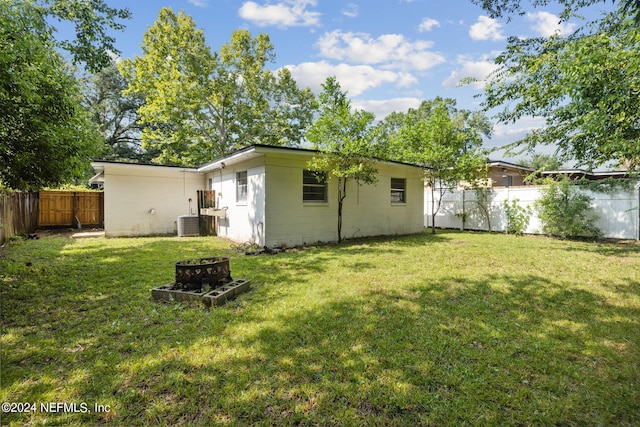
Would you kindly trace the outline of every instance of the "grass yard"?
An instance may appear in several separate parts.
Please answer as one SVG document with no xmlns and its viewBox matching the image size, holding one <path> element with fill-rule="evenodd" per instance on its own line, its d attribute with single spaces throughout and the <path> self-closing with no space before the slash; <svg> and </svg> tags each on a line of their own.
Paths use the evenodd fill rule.
<svg viewBox="0 0 640 427">
<path fill-rule="evenodd" d="M 37 240 L 13 241 L 0 251 L 1 341 L 1 402 L 36 403 L 29 413 L 2 413 L 1 425 L 330 425 L 629 425 L 640 426 L 640 246 L 637 242 L 601 243 L 551 240 L 547 238 L 441 231 L 434 236 L 428 234 L 360 241 L 254 257 L 232 253 L 229 242 L 216 238 L 149 238 L 73 240 L 67 237 L 48 237 Z M 231 256 L 232 276 L 251 280 L 252 290 L 224 306 L 207 311 L 195 306 L 151 302 L 150 288 L 173 281 L 175 261 L 200 256 Z M 52 403 L 57 414 L 41 410 Z"/>
</svg>

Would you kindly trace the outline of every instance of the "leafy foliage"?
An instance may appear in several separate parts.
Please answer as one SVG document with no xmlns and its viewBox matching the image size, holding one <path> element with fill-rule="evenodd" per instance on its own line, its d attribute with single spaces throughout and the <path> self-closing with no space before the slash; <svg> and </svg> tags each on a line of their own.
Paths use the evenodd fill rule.
<svg viewBox="0 0 640 427">
<path fill-rule="evenodd" d="M 144 103 L 144 96 L 137 94 L 122 95 L 128 86 L 126 82 L 119 72 L 116 63 L 112 62 L 109 66 L 96 73 L 84 79 L 84 104 L 89 111 L 92 121 L 97 124 L 104 138 L 107 150 L 103 157 L 107 159 L 121 159 L 134 160 L 142 162 L 149 162 L 154 153 L 142 150 L 140 133 L 143 129 L 138 122 L 139 118 L 137 111 Z"/>
<path fill-rule="evenodd" d="M 542 197 L 535 202 L 539 213 L 539 217 L 543 224 L 543 232 L 549 235 L 562 238 L 586 236 L 600 237 L 601 232 L 595 224 L 598 218 L 592 213 L 590 203 L 592 198 L 585 194 L 579 192 L 577 188 L 570 180 L 566 178 L 560 181 L 547 180 L 546 185 L 542 190 Z"/>
<path fill-rule="evenodd" d="M 529 167 L 538 171 L 553 171 L 561 169 L 563 165 L 562 161 L 555 155 L 544 154 L 534 153 L 530 158 L 518 160 L 518 164 L 524 166 Z"/>
<path fill-rule="evenodd" d="M 506 200 L 503 201 L 503 206 L 506 217 L 506 223 L 505 232 L 508 234 L 523 235 L 528 226 L 531 215 L 531 209 L 529 206 L 523 207 L 518 204 L 519 200 L 515 199 L 510 202 Z"/>
<path fill-rule="evenodd" d="M 475 4 L 479 5 L 488 13 L 491 18 L 497 18 L 506 16 L 509 17 L 514 14 L 522 15 L 526 14 L 521 5 L 522 0 L 470 0 Z M 579 9 L 601 3 L 607 3 L 607 0 L 531 0 L 526 2 L 534 7 L 545 7 L 553 3 L 557 3 L 562 7 L 561 15 L 561 19 L 565 20 L 572 16 L 578 14 Z M 635 13 L 636 22 L 640 21 L 640 0 L 617 0 L 625 12 Z"/>
<path fill-rule="evenodd" d="M 548 38 L 510 38 L 506 51 L 495 60 L 500 66 L 486 88 L 486 108 L 506 106 L 497 116 L 502 123 L 510 123 L 527 115 L 545 118 L 545 126 L 532 132 L 512 147 L 531 149 L 539 145 L 557 144 L 561 160 L 576 159 L 579 164 L 591 168 L 613 161 L 626 162 L 632 169 L 640 167 L 640 30 L 630 16 L 620 8 L 603 18 L 601 22 L 587 26 L 566 39 L 558 34 Z"/>
<path fill-rule="evenodd" d="M 433 193 L 439 191 L 441 201 L 443 193 L 454 188 L 459 181 L 474 182 L 486 169 L 486 160 L 482 147 L 482 135 L 490 135 L 491 126 L 486 116 L 482 113 L 457 109 L 455 100 L 438 98 L 431 101 L 424 101 L 418 109 L 411 109 L 406 113 L 396 113 L 377 126 L 385 137 L 380 139 L 386 142 L 386 147 L 382 151 L 386 151 L 388 158 L 422 165 L 425 170 L 425 179 L 432 192 L 432 231 L 435 232 L 435 216 L 440 208 L 435 203 Z"/>
<path fill-rule="evenodd" d="M 309 169 L 326 173 L 328 178 L 335 177 L 338 182 L 338 242 L 342 241 L 342 216 L 343 202 L 347 195 L 347 182 L 352 179 L 357 183 L 374 184 L 377 180 L 377 171 L 371 159 L 371 142 L 373 138 L 373 129 L 372 124 L 375 118 L 373 114 L 362 110 L 352 111 L 350 103 L 335 77 L 329 77 L 322 86 L 323 90 L 318 99 L 317 106 L 319 110 L 319 115 L 308 130 L 307 138 L 320 153 L 311 160 L 308 164 Z"/>
<path fill-rule="evenodd" d="M 312 95 L 309 89 L 300 90 L 287 69 L 280 70 L 276 75 L 264 66 L 275 58 L 274 49 L 266 33 L 254 37 L 246 30 L 234 31 L 229 42 L 221 47 L 219 52 L 212 52 L 206 44 L 203 31 L 196 28 L 193 18 L 181 12 L 176 15 L 170 8 L 163 8 L 153 26 L 145 33 L 142 47 L 143 55 L 120 63 L 120 69 L 129 84 L 126 94 L 143 94 L 147 101 L 139 110 L 140 119 L 146 126 L 142 133 L 143 148 L 154 147 L 160 154 L 155 158 L 156 162 L 192 165 L 202 163 L 252 143 L 279 145 L 298 145 L 305 129 L 312 119 Z"/>
<path fill-rule="evenodd" d="M 99 135 L 80 103 L 80 91 L 77 81 L 66 68 L 61 56 L 55 51 L 51 31 L 38 9 L 25 2 L 10 3 L 3 0 L 0 4 L 0 112 L 0 184 L 18 190 L 31 190 L 59 184 L 81 175 L 88 165 L 89 157 L 96 154 L 99 148 Z"/>
<path fill-rule="evenodd" d="M 119 20 L 129 19 L 132 15 L 127 8 L 119 9 L 109 7 L 104 0 L 90 0 L 86 1 L 70 0 L 36 0 L 33 4 L 37 6 L 38 13 L 44 16 L 50 16 L 59 21 L 65 21 L 75 26 L 76 38 L 73 40 L 63 40 L 55 42 L 56 45 L 70 52 L 72 56 L 74 64 L 84 63 L 90 71 L 96 72 L 110 64 L 112 60 L 111 55 L 116 55 L 120 53 L 115 46 L 115 39 L 109 34 L 110 30 L 120 31 L 126 27 Z"/>
</svg>

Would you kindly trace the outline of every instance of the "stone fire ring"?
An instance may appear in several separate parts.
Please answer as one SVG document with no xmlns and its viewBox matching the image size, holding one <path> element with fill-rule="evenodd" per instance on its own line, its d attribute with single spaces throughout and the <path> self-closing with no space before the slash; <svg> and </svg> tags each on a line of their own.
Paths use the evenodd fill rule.
<svg viewBox="0 0 640 427">
<path fill-rule="evenodd" d="M 206 307 L 219 306 L 236 297 L 236 296 L 249 290 L 250 284 L 249 280 L 237 279 L 207 292 L 201 291 L 189 291 L 174 289 L 175 283 L 171 283 L 152 289 L 152 296 L 154 300 L 159 301 L 199 302 L 203 303 Z"/>
</svg>

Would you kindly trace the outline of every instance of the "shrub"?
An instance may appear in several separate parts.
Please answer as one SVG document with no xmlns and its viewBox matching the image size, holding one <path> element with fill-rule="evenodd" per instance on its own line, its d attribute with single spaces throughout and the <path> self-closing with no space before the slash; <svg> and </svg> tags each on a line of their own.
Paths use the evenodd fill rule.
<svg viewBox="0 0 640 427">
<path fill-rule="evenodd" d="M 522 235 L 528 226 L 531 214 L 530 206 L 524 207 L 518 205 L 518 198 L 509 202 L 505 199 L 503 203 L 507 221 L 505 231 L 507 234 Z"/>
<path fill-rule="evenodd" d="M 543 225 L 543 232 L 548 235 L 562 238 L 584 236 L 600 237 L 602 233 L 595 224 L 598 218 L 592 211 L 591 204 L 592 198 L 585 194 L 579 192 L 576 187 L 570 180 L 566 178 L 558 182 L 550 180 L 545 182 L 546 186 L 542 191 L 542 197 L 536 201 L 536 207 L 539 213 L 539 217 Z"/>
</svg>

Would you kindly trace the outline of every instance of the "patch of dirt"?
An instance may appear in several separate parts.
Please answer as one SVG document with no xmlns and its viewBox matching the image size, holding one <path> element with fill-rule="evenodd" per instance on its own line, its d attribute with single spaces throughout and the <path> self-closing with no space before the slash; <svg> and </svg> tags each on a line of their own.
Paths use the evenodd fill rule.
<svg viewBox="0 0 640 427">
<path fill-rule="evenodd" d="M 67 237 L 71 238 L 73 234 L 81 232 L 101 232 L 105 230 L 101 228 L 88 227 L 79 229 L 75 228 L 60 227 L 62 228 L 57 228 L 37 229 L 33 234 L 40 238 L 53 236 L 60 237 Z"/>
</svg>

